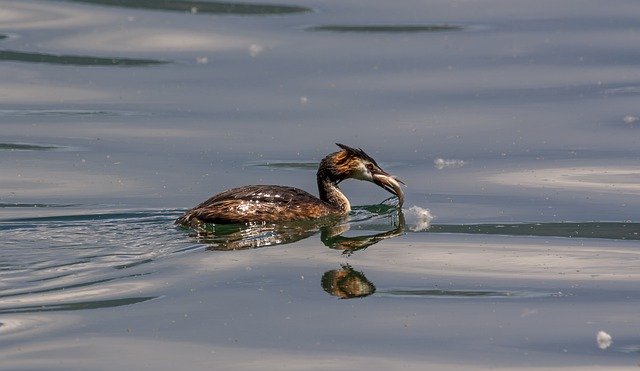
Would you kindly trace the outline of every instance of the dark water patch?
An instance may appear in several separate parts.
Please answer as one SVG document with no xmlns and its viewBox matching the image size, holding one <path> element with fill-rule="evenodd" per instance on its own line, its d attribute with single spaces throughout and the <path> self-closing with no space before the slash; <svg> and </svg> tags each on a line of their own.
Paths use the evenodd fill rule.
<svg viewBox="0 0 640 371">
<path fill-rule="evenodd" d="M 32 263 L 32 269 L 34 272 L 41 271 L 51 270 L 59 268 L 63 268 L 68 269 L 76 265 L 83 265 L 92 262 L 88 259 L 82 258 L 77 258 L 79 259 L 68 262 L 54 264 L 40 265 L 42 266 L 37 265 L 41 263 L 47 263 L 45 262 L 38 262 Z"/>
<path fill-rule="evenodd" d="M 43 151 L 64 148 L 64 147 L 55 146 L 47 145 L 41 145 L 21 143 L 0 143 L 0 151 L 4 150 L 7 151 Z"/>
<path fill-rule="evenodd" d="M 484 234 L 495 235 L 522 236 L 558 237 L 577 238 L 593 238 L 623 240 L 640 240 L 640 223 L 622 222 L 591 222 L 577 223 L 568 222 L 564 223 L 533 223 L 511 224 L 487 224 L 455 225 L 435 224 L 423 232 L 436 233 Z"/>
<path fill-rule="evenodd" d="M 84 56 L 72 55 L 60 55 L 41 53 L 25 52 L 11 51 L 5 50 L 0 52 L 0 61 L 35 63 L 41 63 L 59 65 L 88 66 L 121 66 L 128 67 L 157 65 L 170 63 L 168 61 L 145 59 L 122 58 L 116 57 L 111 58 L 105 57 Z"/>
<path fill-rule="evenodd" d="M 61 208 L 78 206 L 80 204 L 54 204 L 34 203 L 0 203 L 0 208 Z"/>
<path fill-rule="evenodd" d="M 389 297 L 402 297 L 425 298 L 485 298 L 489 299 L 512 298 L 526 298 L 549 297 L 557 297 L 561 295 L 560 293 L 548 293 L 525 291 L 491 290 L 453 290 L 431 289 L 389 289 L 376 292 L 376 296 Z"/>
<path fill-rule="evenodd" d="M 126 269 L 130 268 L 149 263 L 153 262 L 153 259 L 143 259 L 145 260 L 136 261 L 124 264 L 114 266 L 113 268 L 116 269 Z"/>
<path fill-rule="evenodd" d="M 277 169 L 288 170 L 317 170 L 319 164 L 316 162 L 296 162 L 274 161 L 268 161 L 270 162 L 254 163 L 249 164 L 249 166 L 262 167 Z"/>
<path fill-rule="evenodd" d="M 0 34 L 0 40 L 2 40 L 8 38 L 8 35 L 2 34 Z"/>
<path fill-rule="evenodd" d="M 177 0 L 63 0 L 68 1 L 99 5 L 151 10 L 172 11 L 228 15 L 271 15 L 286 14 L 303 13 L 312 12 L 311 8 L 301 6 L 273 4 L 263 4 L 244 2 L 211 1 Z"/>
<path fill-rule="evenodd" d="M 147 296 L 145 297 L 136 297 L 102 300 L 79 302 L 70 303 L 50 304 L 26 306 L 15 307 L 0 309 L 0 314 L 23 313 L 45 312 L 58 311 L 67 311 L 82 310 L 106 308 L 118 307 L 140 303 L 158 298 L 154 296 Z"/>
<path fill-rule="evenodd" d="M 47 281 L 54 280 L 70 276 L 72 274 L 70 273 L 63 273 L 63 274 L 52 276 L 36 279 L 28 280 L 25 282 L 32 283 L 45 282 Z"/>
<path fill-rule="evenodd" d="M 0 110 L 0 116 L 53 116 L 57 117 L 90 116 L 140 116 L 144 115 L 143 113 L 119 111 L 84 110 L 60 109 L 7 109 L 3 110 Z"/>
<path fill-rule="evenodd" d="M 443 25 L 328 25 L 314 26 L 307 29 L 311 31 L 322 31 L 344 33 L 423 33 L 428 33 L 454 31 L 459 31 L 463 30 L 463 26 L 452 25 L 448 25 Z"/>
</svg>

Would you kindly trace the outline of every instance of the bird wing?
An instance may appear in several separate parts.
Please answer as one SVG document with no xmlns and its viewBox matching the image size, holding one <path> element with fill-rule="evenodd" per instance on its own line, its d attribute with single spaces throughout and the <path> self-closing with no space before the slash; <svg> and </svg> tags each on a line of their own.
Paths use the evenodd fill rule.
<svg viewBox="0 0 640 371">
<path fill-rule="evenodd" d="M 224 223 L 222 224 L 253 222 L 259 221 L 270 222 L 305 219 L 315 219 L 327 215 L 331 210 L 328 205 L 316 197 L 303 190 L 291 187 L 271 185 L 251 185 L 228 190 L 214 196 L 188 211 L 175 222 L 179 224 L 187 224 L 193 219 L 208 223 Z"/>
</svg>

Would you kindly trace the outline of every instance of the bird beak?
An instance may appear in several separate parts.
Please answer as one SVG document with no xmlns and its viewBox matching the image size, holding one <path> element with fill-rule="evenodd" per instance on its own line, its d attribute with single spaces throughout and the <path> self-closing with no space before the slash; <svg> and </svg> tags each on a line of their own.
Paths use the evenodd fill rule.
<svg viewBox="0 0 640 371">
<path fill-rule="evenodd" d="M 405 184 L 396 177 L 387 173 L 380 169 L 376 169 L 372 175 L 374 183 L 379 186 L 398 197 L 399 205 L 397 206 L 402 207 L 404 200 L 404 194 L 400 184 Z"/>
</svg>

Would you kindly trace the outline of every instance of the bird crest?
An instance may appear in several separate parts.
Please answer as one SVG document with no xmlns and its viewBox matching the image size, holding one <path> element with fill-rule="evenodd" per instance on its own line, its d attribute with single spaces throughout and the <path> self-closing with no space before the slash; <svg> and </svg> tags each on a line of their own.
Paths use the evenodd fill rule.
<svg viewBox="0 0 640 371">
<path fill-rule="evenodd" d="M 337 147 L 338 146 L 348 154 L 370 162 L 377 166 L 379 166 L 378 165 L 375 160 L 366 153 L 360 148 L 353 148 L 340 143 L 336 143 Z"/>
</svg>

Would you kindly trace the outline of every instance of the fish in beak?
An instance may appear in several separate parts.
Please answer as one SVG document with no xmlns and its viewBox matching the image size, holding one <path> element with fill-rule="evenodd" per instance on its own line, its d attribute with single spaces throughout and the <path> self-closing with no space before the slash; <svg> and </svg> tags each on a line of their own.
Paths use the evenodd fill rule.
<svg viewBox="0 0 640 371">
<path fill-rule="evenodd" d="M 404 200 L 404 194 L 400 184 L 405 184 L 395 176 L 387 173 L 381 169 L 377 168 L 372 173 L 373 182 L 377 185 L 381 187 L 391 193 L 397 196 L 399 202 L 398 206 L 402 207 Z"/>
</svg>

